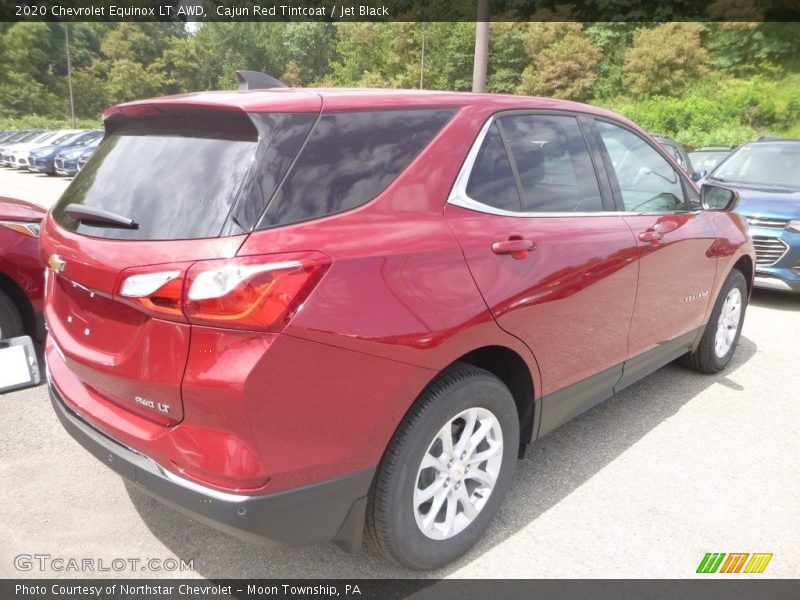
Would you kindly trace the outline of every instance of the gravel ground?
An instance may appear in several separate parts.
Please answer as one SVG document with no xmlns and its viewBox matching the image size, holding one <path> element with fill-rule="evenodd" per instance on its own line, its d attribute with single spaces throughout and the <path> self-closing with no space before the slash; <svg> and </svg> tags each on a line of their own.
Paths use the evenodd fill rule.
<svg viewBox="0 0 800 600">
<path fill-rule="evenodd" d="M 694 572 L 706 552 L 772 552 L 774 557 L 763 575 L 733 575 L 729 577 L 796 577 L 800 576 L 800 411 L 797 368 L 800 355 L 800 297 L 756 291 L 749 309 L 739 348 L 729 369 L 716 376 L 702 376 L 671 364 L 537 442 L 517 466 L 516 483 L 484 540 L 456 564 L 429 575 L 438 577 L 585 578 L 685 578 L 698 576 Z M 87 572 L 82 576 L 170 577 L 410 577 L 416 575 L 392 566 L 371 550 L 349 556 L 331 545 L 271 550 L 248 545 L 189 520 L 130 488 L 64 433 L 49 405 L 44 387 L 0 395 L 0 577 L 78 577 L 82 574 L 50 569 L 17 571 L 14 558 L 19 554 L 101 560 L 106 567 L 115 559 L 180 559 L 192 562 L 192 570 L 168 572 L 126 568 L 119 572 Z M 66 180 L 0 170 L 0 195 L 22 197 L 49 206 L 66 187 Z"/>
</svg>

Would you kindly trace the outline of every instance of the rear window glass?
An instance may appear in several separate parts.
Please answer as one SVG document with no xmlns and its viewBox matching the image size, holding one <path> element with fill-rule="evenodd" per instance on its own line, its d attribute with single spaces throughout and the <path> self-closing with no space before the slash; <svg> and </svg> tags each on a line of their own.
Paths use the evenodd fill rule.
<svg viewBox="0 0 800 600">
<path fill-rule="evenodd" d="M 455 111 L 448 109 L 417 109 L 349 112 L 323 114 L 319 119 L 286 178 L 269 204 L 260 228 L 265 228 L 308 220 L 345 211 L 364 204 L 378 195 L 409 165 L 453 115 Z"/>
<path fill-rule="evenodd" d="M 179 114 L 156 114 L 108 124 L 109 134 L 98 148 L 92 160 L 76 177 L 53 210 L 54 218 L 67 229 L 91 236 L 119 239 L 181 239 L 214 237 L 220 234 L 254 158 L 258 142 L 258 130 L 246 114 L 196 111 L 183 111 Z M 65 214 L 64 209 L 71 204 L 81 204 L 133 219 L 137 228 L 122 228 L 76 221 Z"/>
</svg>

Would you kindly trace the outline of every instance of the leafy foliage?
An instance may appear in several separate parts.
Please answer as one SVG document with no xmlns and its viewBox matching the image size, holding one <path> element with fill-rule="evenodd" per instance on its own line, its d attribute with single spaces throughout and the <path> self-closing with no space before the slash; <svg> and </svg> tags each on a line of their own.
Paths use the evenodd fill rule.
<svg viewBox="0 0 800 600">
<path fill-rule="evenodd" d="M 113 103 L 145 97 L 212 89 L 235 89 L 235 69 L 260 70 L 280 77 L 290 85 L 397 87 L 466 91 L 471 90 L 475 25 L 469 22 L 207 23 L 189 30 L 177 23 L 0 23 L 0 127 L 66 125 L 70 113 L 64 28 L 68 27 L 76 114 L 83 124 L 97 125 L 104 108 Z M 671 23 L 652 24 L 628 22 L 575 23 L 568 7 L 559 7 L 560 22 L 491 22 L 487 89 L 491 92 L 535 94 L 588 101 L 617 110 L 649 129 L 666 133 L 687 144 L 740 143 L 763 133 L 800 135 L 800 23 L 757 22 Z M 716 0 L 708 10 L 743 21 L 760 19 L 759 7 L 746 0 Z M 658 7 L 642 1 L 637 11 L 662 17 Z M 504 1 L 495 8 L 513 14 L 522 4 Z M 589 0 L 599 6 L 616 0 Z"/>
<path fill-rule="evenodd" d="M 524 47 L 532 63 L 523 72 L 518 92 L 523 94 L 575 99 L 581 100 L 586 98 L 591 87 L 596 81 L 595 67 L 602 57 L 602 52 L 583 31 L 582 24 L 574 22 L 542 22 L 530 24 L 524 38 Z"/>
<path fill-rule="evenodd" d="M 633 44 L 625 56 L 624 65 L 624 81 L 630 92 L 638 96 L 681 94 L 685 90 L 698 78 L 706 74 L 709 70 L 706 64 L 708 55 L 700 40 L 702 26 L 694 23 L 669 22 L 650 29 L 642 29 L 635 34 Z"/>
</svg>

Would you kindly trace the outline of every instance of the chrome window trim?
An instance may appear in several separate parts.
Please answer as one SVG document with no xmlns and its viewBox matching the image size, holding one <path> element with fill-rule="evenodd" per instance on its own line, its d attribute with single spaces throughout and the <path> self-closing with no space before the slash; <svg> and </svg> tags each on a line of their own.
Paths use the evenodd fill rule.
<svg viewBox="0 0 800 600">
<path fill-rule="evenodd" d="M 547 218 L 616 216 L 667 215 L 695 213 L 702 212 L 697 210 L 652 212 L 618 211 L 610 211 L 606 210 L 574 212 L 570 211 L 558 212 L 518 212 L 500 209 L 487 205 L 469 196 L 466 191 L 467 185 L 478 154 L 491 126 L 495 123 L 497 116 L 492 115 L 482 127 L 471 147 L 457 176 L 446 202 L 447 204 L 478 212 L 500 216 L 523 218 Z"/>
</svg>

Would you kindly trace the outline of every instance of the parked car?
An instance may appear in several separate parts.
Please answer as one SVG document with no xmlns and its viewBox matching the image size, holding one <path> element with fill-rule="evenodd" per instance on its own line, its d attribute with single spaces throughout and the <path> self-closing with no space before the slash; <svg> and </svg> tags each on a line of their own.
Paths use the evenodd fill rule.
<svg viewBox="0 0 800 600">
<path fill-rule="evenodd" d="M 693 164 L 684 146 L 672 138 L 663 134 L 657 133 L 651 133 L 655 140 L 666 149 L 673 159 L 675 159 L 684 171 L 690 174 L 694 172 Z"/>
<path fill-rule="evenodd" d="M 46 131 L 27 142 L 14 144 L 7 149 L 3 154 L 3 161 L 5 166 L 20 169 L 28 169 L 28 157 L 31 152 L 44 147 L 58 144 L 75 135 L 76 131 L 62 130 L 56 131 Z"/>
<path fill-rule="evenodd" d="M 49 175 L 55 175 L 55 157 L 60 153 L 73 147 L 84 146 L 95 141 L 103 136 L 103 131 L 89 130 L 91 131 L 81 131 L 55 145 L 48 146 L 36 149 L 29 154 L 28 162 L 29 164 L 28 169 L 33 172 L 38 173 L 45 173 Z"/>
<path fill-rule="evenodd" d="M 529 443 L 675 358 L 706 374 L 726 368 L 737 345 L 752 283 L 754 251 L 742 217 L 729 210 L 736 196 L 722 184 L 698 189 L 672 157 L 635 124 L 612 112 L 573 102 L 516 96 L 426 92 L 293 89 L 281 92 L 203 93 L 122 104 L 105 113 L 106 138 L 45 219 L 40 248 L 49 269 L 46 310 L 49 333 L 46 350 L 52 406 L 67 431 L 110 468 L 176 509 L 231 534 L 266 543 L 307 543 L 333 540 L 351 551 L 360 545 L 363 529 L 388 558 L 415 570 L 442 566 L 469 549 L 487 528 L 511 484 L 517 458 Z"/>
<path fill-rule="evenodd" d="M 687 153 L 695 173 L 694 177 L 696 181 L 700 180 L 705 177 L 723 160 L 731 153 L 735 146 L 706 146 L 695 151 Z"/>
<path fill-rule="evenodd" d="M 57 174 L 64 176 L 73 176 L 78 172 L 80 159 L 85 155 L 87 160 L 92 155 L 99 144 L 102 138 L 99 137 L 85 145 L 69 148 L 56 155 L 54 159 L 54 167 Z"/>
<path fill-rule="evenodd" d="M 3 158 L 8 151 L 14 148 L 16 144 L 24 143 L 38 137 L 47 132 L 43 132 L 42 130 L 35 130 L 31 129 L 21 131 L 11 136 L 0 145 L 0 164 L 6 166 Z"/>
<path fill-rule="evenodd" d="M 28 335 L 35 339 L 41 339 L 43 330 L 42 321 L 44 281 L 44 269 L 39 259 L 38 239 L 40 223 L 47 211 L 33 204 L 15 199 L 0 197 L 0 339 Z"/>
<path fill-rule="evenodd" d="M 22 129 L 24 130 L 9 131 L 5 136 L 0 143 L 0 155 L 4 149 L 6 145 L 22 140 L 25 136 L 32 136 L 36 133 L 40 132 L 42 130 L 32 129 Z"/>
<path fill-rule="evenodd" d="M 3 142 L 4 142 L 11 137 L 18 134 L 20 130 L 5 130 L 1 132 L 0 133 L 0 146 L 2 146 Z"/>
<path fill-rule="evenodd" d="M 755 286 L 775 290 L 800 292 L 800 140 L 782 140 L 772 138 L 743 145 L 717 166 L 707 178 L 707 182 L 724 185 L 737 190 L 741 197 L 736 210 L 746 218 L 755 245 L 756 255 Z"/>
<path fill-rule="evenodd" d="M 77 170 L 79 171 L 83 169 L 83 168 L 96 151 L 100 141 L 102 141 L 102 137 L 95 145 L 89 145 L 86 150 L 82 153 L 78 159 L 77 164 Z"/>
<path fill-rule="evenodd" d="M 51 131 L 40 131 L 38 134 L 23 142 L 18 142 L 7 145 L 0 155 L 4 167 L 17 168 L 17 154 L 20 150 L 24 150 L 27 154 L 28 149 L 36 146 L 55 136 L 57 132 Z"/>
</svg>

